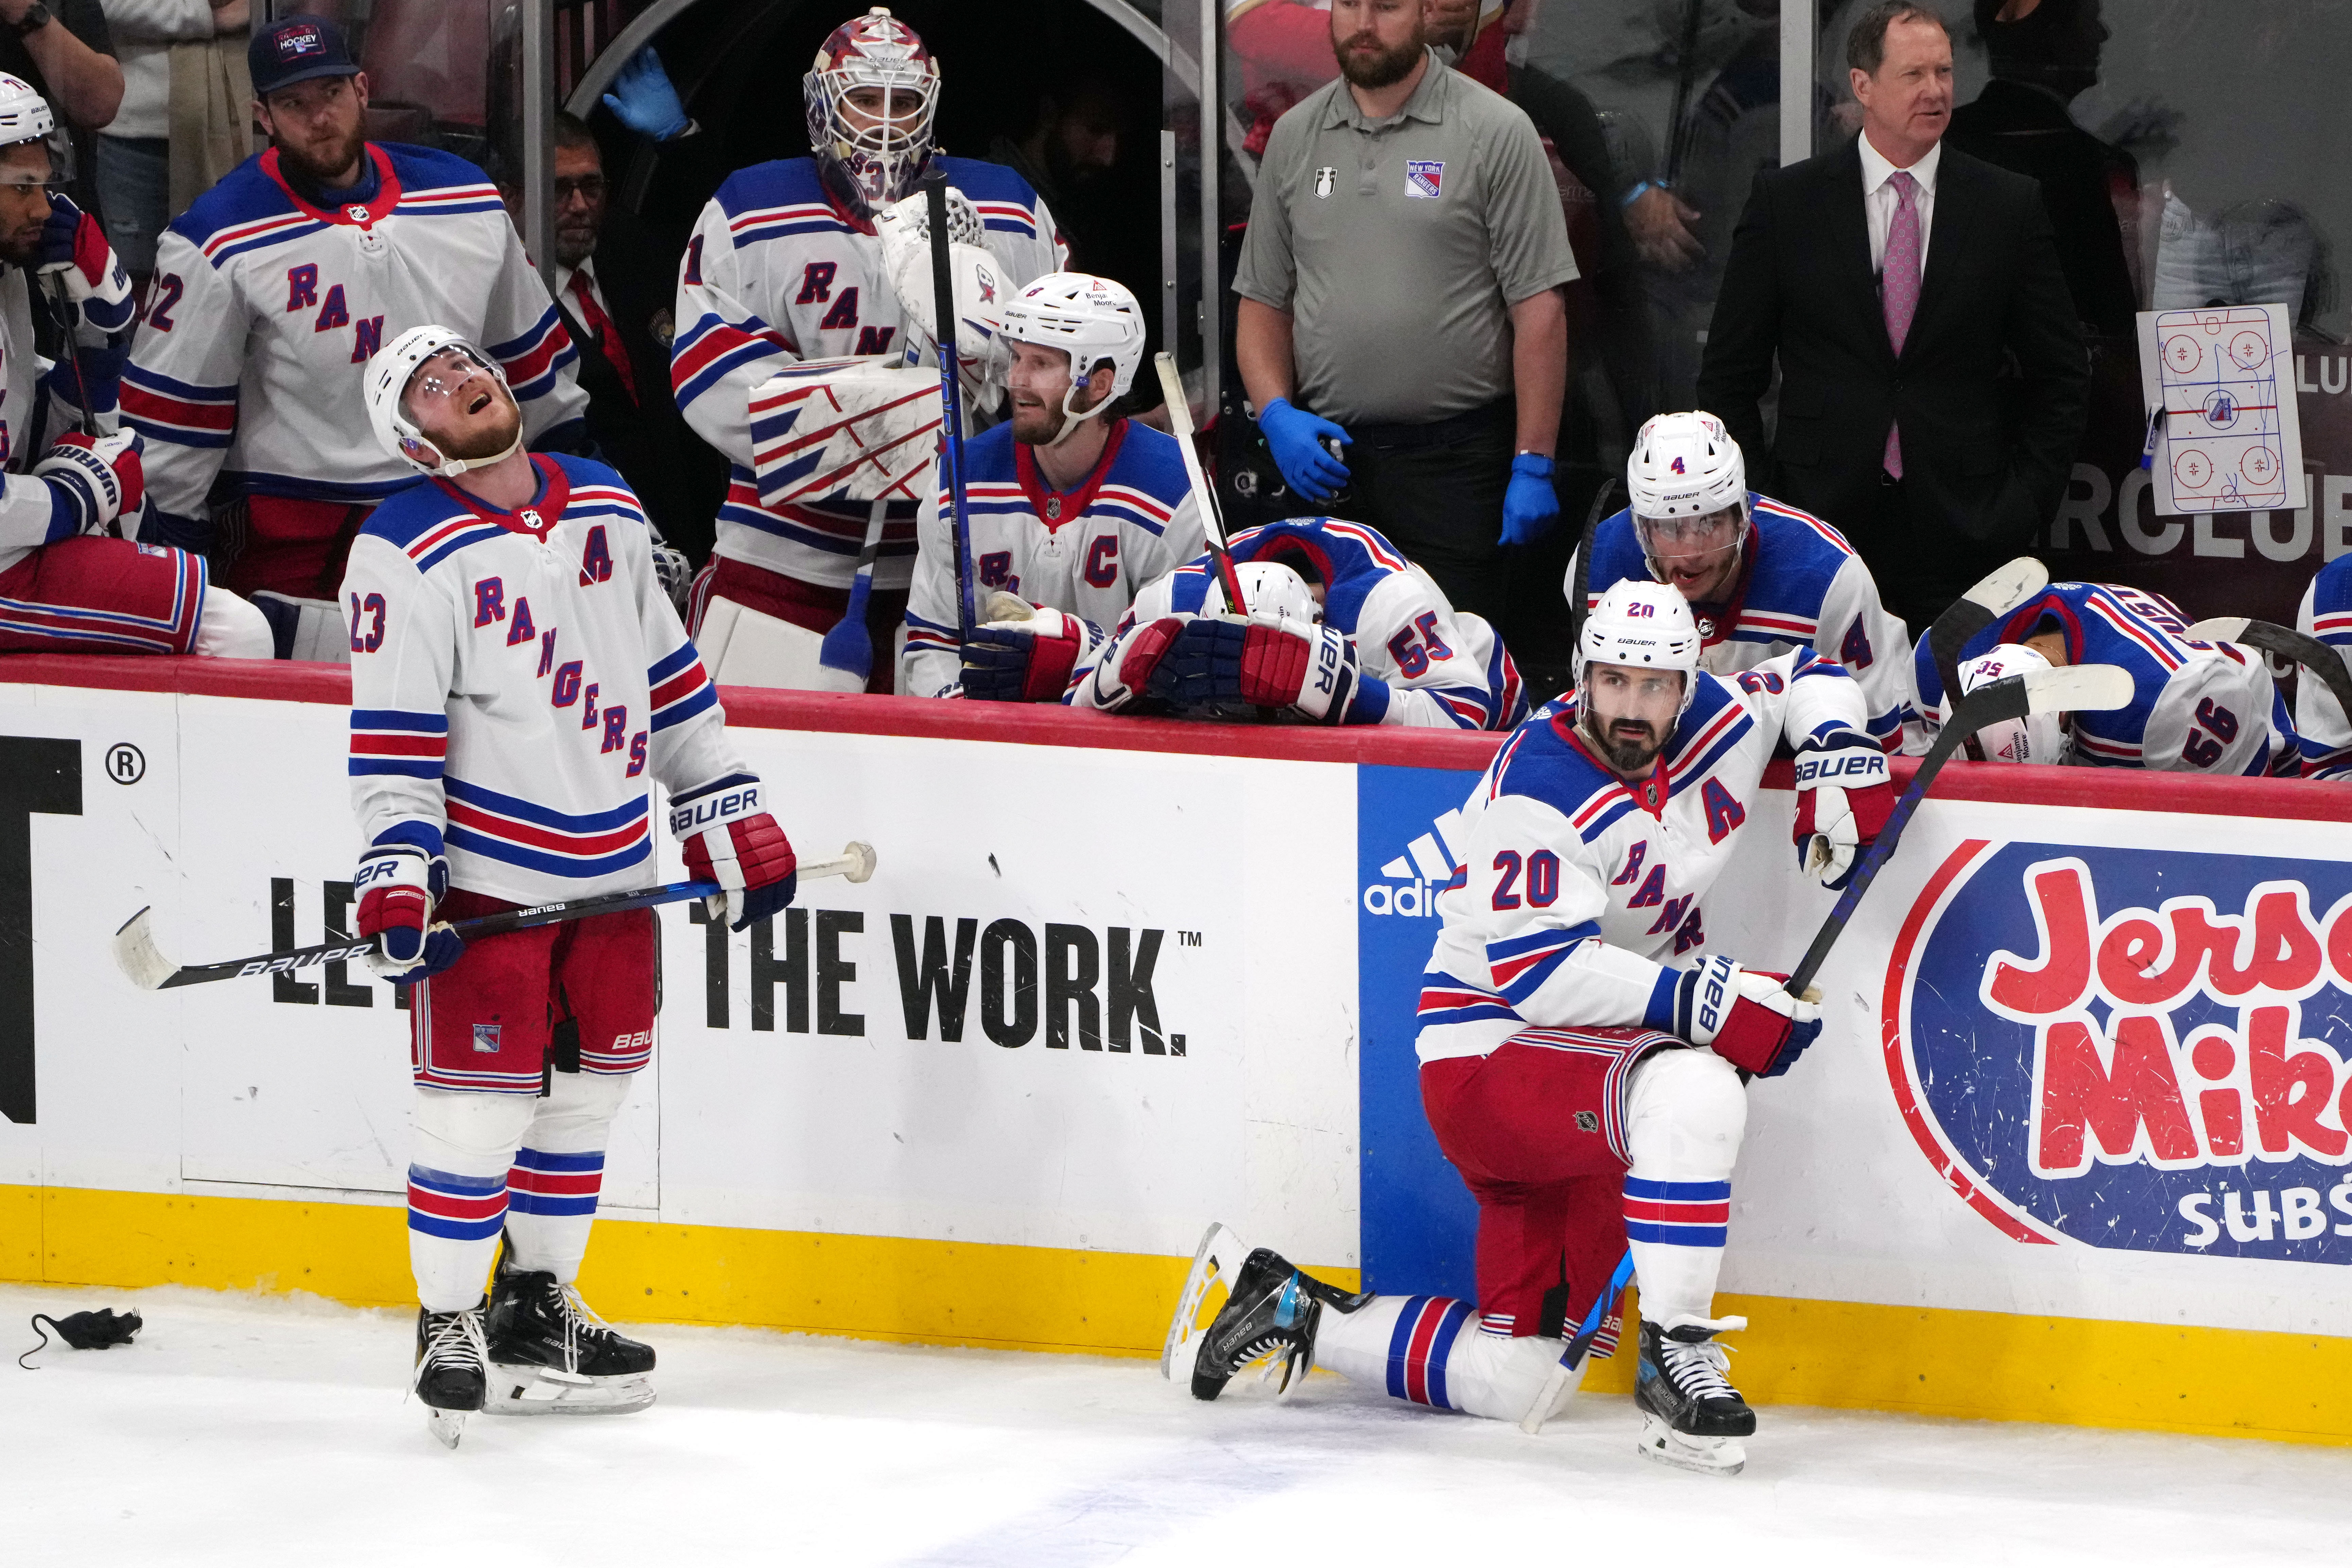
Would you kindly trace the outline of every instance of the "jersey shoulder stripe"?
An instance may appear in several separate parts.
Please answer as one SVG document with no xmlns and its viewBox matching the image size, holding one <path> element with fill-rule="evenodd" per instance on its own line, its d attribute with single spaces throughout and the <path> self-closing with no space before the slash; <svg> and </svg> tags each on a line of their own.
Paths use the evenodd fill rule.
<svg viewBox="0 0 2352 1568">
<path fill-rule="evenodd" d="M 1171 515 L 1190 493 L 1190 481 L 1177 441 L 1167 434 L 1130 420 L 1118 451 L 1106 478 L 1106 488 L 1125 489 L 1153 499 L 1162 518 Z M 994 428 L 1010 430 L 1010 423 Z"/>
<path fill-rule="evenodd" d="M 388 156 L 402 188 L 401 207 L 405 208 L 413 198 L 430 198 L 436 205 L 444 200 L 476 202 L 485 192 L 491 205 L 503 212 L 496 185 L 482 168 L 457 154 L 421 144 L 383 142 L 373 143 Z"/>
<path fill-rule="evenodd" d="M 846 233 L 856 231 L 832 203 L 813 158 L 772 160 L 740 169 L 722 182 L 711 200 L 719 208 L 737 246 L 781 237 L 781 233 L 822 230 Z"/>
<path fill-rule="evenodd" d="M 262 172 L 258 152 L 219 180 L 167 226 L 169 230 L 209 255 L 212 243 L 227 234 L 263 224 L 290 220 L 322 227 L 295 207 L 284 191 Z"/>
<path fill-rule="evenodd" d="M 1497 760 L 1488 791 L 1489 801 L 1516 795 L 1543 803 L 1559 813 L 1586 843 L 1594 842 L 1636 804 L 1630 791 L 1561 734 L 1561 726 L 1574 723 L 1572 701 L 1550 705 L 1523 724 Z"/>
<path fill-rule="evenodd" d="M 1751 491 L 1750 500 L 1759 531 L 1769 531 L 1769 537 L 1788 540 L 1793 548 L 1803 543 L 1804 536 L 1810 536 L 1813 547 L 1826 551 L 1841 561 L 1856 553 L 1848 541 L 1832 525 L 1809 512 Z"/>
<path fill-rule="evenodd" d="M 942 155 L 938 163 L 947 174 L 950 184 L 971 201 L 986 230 L 1037 237 L 1035 209 L 1039 201 L 1038 194 L 1022 175 L 1003 164 Z"/>
</svg>

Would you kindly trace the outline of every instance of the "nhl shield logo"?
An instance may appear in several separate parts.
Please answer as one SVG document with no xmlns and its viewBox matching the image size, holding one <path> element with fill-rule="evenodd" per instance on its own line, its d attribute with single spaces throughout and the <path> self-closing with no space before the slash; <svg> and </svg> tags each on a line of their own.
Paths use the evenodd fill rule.
<svg viewBox="0 0 2352 1568">
<path fill-rule="evenodd" d="M 1318 199 L 1328 199 L 1336 184 L 1337 169 L 1333 166 L 1324 166 L 1317 169 L 1315 174 L 1314 193 Z"/>
<path fill-rule="evenodd" d="M 1442 160 L 1406 160 L 1405 195 L 1410 198 L 1434 199 L 1441 195 L 1444 163 Z"/>
<path fill-rule="evenodd" d="M 352 205 L 345 206 L 345 214 L 352 222 L 365 226 L 370 220 L 370 215 L 367 207 L 362 205 Z"/>
<path fill-rule="evenodd" d="M 1062 499 L 1058 496 L 1049 496 L 1045 502 L 1045 515 L 1048 521 L 1060 521 L 1062 514 L 1063 505 Z"/>
<path fill-rule="evenodd" d="M 482 1054 L 497 1054 L 500 1048 L 501 1025 L 476 1024 L 473 1027 L 473 1051 Z"/>
<path fill-rule="evenodd" d="M 523 508 L 516 514 L 520 521 L 527 528 L 535 531 L 542 529 L 544 525 L 541 513 L 534 508 Z"/>
</svg>

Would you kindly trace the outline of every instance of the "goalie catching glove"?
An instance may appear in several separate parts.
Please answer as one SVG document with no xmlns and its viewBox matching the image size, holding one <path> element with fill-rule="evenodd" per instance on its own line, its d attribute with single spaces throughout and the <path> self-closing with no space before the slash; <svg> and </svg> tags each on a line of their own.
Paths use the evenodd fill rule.
<svg viewBox="0 0 2352 1568">
<path fill-rule="evenodd" d="M 704 900 L 708 913 L 737 931 L 772 915 L 791 903 L 796 884 L 796 858 L 787 837 L 761 804 L 763 785 L 756 776 L 741 773 L 671 797 L 669 827 L 683 846 L 686 872 L 690 879 L 717 883 L 722 890 Z"/>
<path fill-rule="evenodd" d="M 1797 752 L 1794 767 L 1798 804 L 1793 837 L 1801 870 L 1818 876 L 1824 888 L 1840 890 L 1849 881 L 1859 855 L 1873 845 L 1892 814 L 1894 800 L 1885 752 L 1867 737 L 1851 731 L 1834 731 L 1808 740 Z"/>
<path fill-rule="evenodd" d="M 1785 975 L 1748 969 L 1718 954 L 1706 959 L 1679 977 L 1673 990 L 1671 1032 L 1696 1045 L 1710 1047 L 1718 1057 L 1756 1076 L 1771 1077 L 1785 1073 L 1819 1034 L 1820 1025 L 1819 991 L 1810 990 L 1801 998 L 1784 989 Z"/>
<path fill-rule="evenodd" d="M 358 900 L 357 935 L 376 944 L 363 960 L 373 973 L 402 986 L 430 978 L 452 966 L 464 952 L 466 942 L 446 925 L 431 923 L 432 909 L 448 891 L 447 862 L 411 845 L 379 844 L 363 856 L 353 876 L 353 891 Z"/>
</svg>

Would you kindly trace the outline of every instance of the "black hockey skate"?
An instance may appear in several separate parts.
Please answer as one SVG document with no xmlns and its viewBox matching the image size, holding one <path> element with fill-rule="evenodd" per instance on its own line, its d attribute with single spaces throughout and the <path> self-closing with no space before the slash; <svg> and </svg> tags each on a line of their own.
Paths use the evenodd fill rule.
<svg viewBox="0 0 2352 1568">
<path fill-rule="evenodd" d="M 428 1429 L 445 1447 L 457 1447 L 467 1415 L 485 1407 L 488 1367 L 481 1304 L 462 1310 L 436 1313 L 419 1308 L 413 1390 L 427 1409 Z"/>
<path fill-rule="evenodd" d="M 1264 1376 L 1276 1382 L 1277 1394 L 1292 1392 L 1311 1370 L 1315 1331 L 1325 1308 L 1353 1312 L 1371 1298 L 1348 1293 L 1302 1273 L 1269 1248 L 1252 1250 L 1229 1285 L 1229 1299 L 1199 1339 L 1190 1379 L 1192 1394 L 1200 1400 L 1215 1400 L 1236 1373 L 1263 1358 L 1273 1358 Z"/>
<path fill-rule="evenodd" d="M 489 1298 L 487 1331 L 491 1378 L 485 1409 L 495 1414 L 611 1414 L 642 1409 L 655 1401 L 649 1376 L 656 1362 L 653 1348 L 618 1333 L 586 1306 L 575 1287 L 559 1282 L 551 1272 L 518 1270 L 503 1250 Z"/>
<path fill-rule="evenodd" d="M 1643 1420 L 1639 1449 L 1647 1457 L 1677 1467 L 1710 1474 L 1737 1475 L 1746 1461 L 1743 1439 L 1756 1432 L 1756 1415 L 1726 1377 L 1727 1356 L 1724 1347 L 1714 1342 L 1717 1333 L 1746 1329 L 1746 1319 L 1735 1317 L 1713 1321 L 1678 1314 L 1664 1328 L 1645 1319 L 1642 1321 L 1635 1400 Z"/>
</svg>

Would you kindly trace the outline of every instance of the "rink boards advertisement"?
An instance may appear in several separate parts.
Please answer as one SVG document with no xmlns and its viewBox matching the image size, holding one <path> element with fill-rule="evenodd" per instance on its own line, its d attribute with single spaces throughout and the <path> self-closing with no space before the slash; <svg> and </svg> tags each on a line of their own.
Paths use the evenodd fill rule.
<svg viewBox="0 0 2352 1568">
<path fill-rule="evenodd" d="M 1462 805 L 1493 748 L 1492 737 L 1126 723 L 1052 710 L 984 721 L 940 704 L 729 692 L 731 721 L 804 860 L 865 839 L 881 861 L 872 881 L 808 880 L 788 913 L 742 934 L 664 910 L 656 1052 L 614 1128 L 593 1269 L 623 1275 L 643 1314 L 989 1343 L 1155 1352 L 1169 1295 L 1209 1220 L 1370 1289 L 1471 1295 L 1475 1210 L 1420 1114 L 1412 1016 Z M 2327 786 L 1951 766 L 1824 969 L 1825 1032 L 1792 1074 L 1752 1085 L 1723 1287 L 1751 1314 L 1783 1306 L 1783 1334 L 1877 1334 L 1925 1313 L 1963 1338 L 2011 1324 L 2054 1333 L 2179 1331 L 2338 1344 L 2352 1330 L 2352 797 Z M 403 1290 L 408 1022 L 397 992 L 356 963 L 146 994 L 115 973 L 107 939 L 142 903 L 171 957 L 184 963 L 320 941 L 349 928 L 353 854 L 339 671 L 16 659 L 0 694 L 0 1274 L 23 1279 L 269 1285 L 390 1301 Z M 1794 962 L 1834 898 L 1796 876 L 1790 794 L 1768 788 L 1703 916 L 1716 947 L 1760 967 Z M 2229 1428 L 2087 1397 L 2063 1408 L 1908 1395 L 1909 1363 L 1862 1397 L 1790 1384 L 1781 1398 Z M 235 1246 L 160 1241 L 239 1215 Z"/>
</svg>

